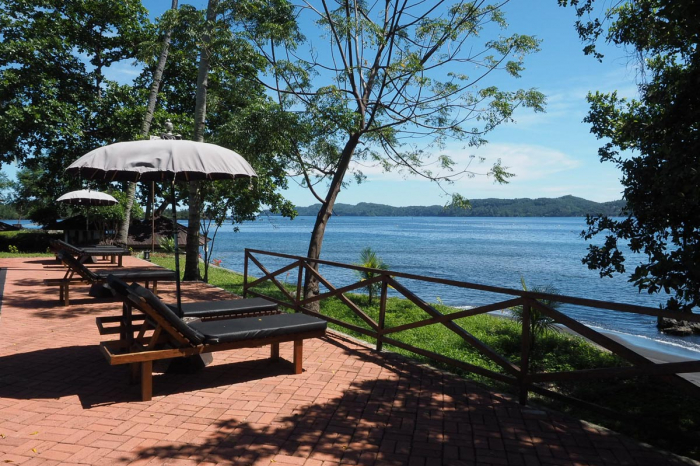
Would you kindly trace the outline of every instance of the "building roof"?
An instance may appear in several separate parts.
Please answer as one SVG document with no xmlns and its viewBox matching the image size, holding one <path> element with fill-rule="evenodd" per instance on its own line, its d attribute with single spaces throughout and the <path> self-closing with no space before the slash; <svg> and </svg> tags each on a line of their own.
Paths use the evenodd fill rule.
<svg viewBox="0 0 700 466">
<path fill-rule="evenodd" d="M 152 227 L 150 219 L 148 220 L 133 220 L 130 225 L 126 246 L 135 249 L 149 249 L 151 246 L 151 231 Z M 50 230 L 63 230 L 64 232 L 71 231 L 100 230 L 104 226 L 99 222 L 90 222 L 86 224 L 86 218 L 80 214 L 76 216 L 53 222 L 46 228 Z M 158 249 L 162 237 L 172 237 L 172 219 L 165 217 L 157 217 L 155 220 L 155 245 Z M 187 227 L 178 223 L 178 246 L 182 248 L 186 246 Z M 204 238 L 200 236 L 200 246 L 204 245 Z M 108 228 L 114 228 L 111 224 Z"/>
<path fill-rule="evenodd" d="M 150 248 L 152 243 L 151 238 L 152 225 L 150 220 L 134 220 L 131 224 L 129 230 L 129 235 L 127 241 L 127 246 L 136 249 L 145 249 Z M 155 244 L 157 248 L 162 237 L 172 237 L 172 220 L 166 217 L 159 217 L 155 219 Z M 186 245 L 187 227 L 178 223 L 178 246 L 183 247 Z M 204 245 L 204 239 L 201 235 L 199 240 L 200 246 Z"/>
<path fill-rule="evenodd" d="M 2 222 L 0 222 L 0 231 L 17 231 L 21 229 L 21 227 Z"/>
</svg>

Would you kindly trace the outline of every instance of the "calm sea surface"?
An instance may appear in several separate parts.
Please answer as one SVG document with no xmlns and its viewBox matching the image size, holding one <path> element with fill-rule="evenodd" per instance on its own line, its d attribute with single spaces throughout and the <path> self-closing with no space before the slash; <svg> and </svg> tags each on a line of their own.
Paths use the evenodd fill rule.
<svg viewBox="0 0 700 466">
<path fill-rule="evenodd" d="M 328 225 L 321 255 L 322 259 L 344 263 L 358 263 L 360 251 L 369 246 L 389 265 L 390 270 L 508 288 L 519 289 L 522 276 L 529 287 L 551 285 L 565 295 L 655 307 L 666 300 L 663 295 L 640 294 L 623 276 L 601 279 L 596 271 L 589 270 L 580 261 L 586 253 L 588 243 L 579 237 L 586 224 L 583 218 L 460 218 L 408 217 L 333 217 Z M 221 266 L 243 272 L 244 248 L 306 256 L 314 217 L 298 217 L 292 221 L 278 217 L 271 217 L 241 224 L 237 233 L 230 224 L 222 226 L 215 239 L 213 257 L 222 261 Z M 661 334 L 656 330 L 654 317 L 564 305 L 561 310 L 587 325 L 621 333 L 636 344 L 686 355 L 688 350 L 700 351 L 700 337 L 674 337 Z M 466 307 L 506 300 L 509 296 L 404 280 L 403 284 L 426 301 Z M 337 287 L 356 282 L 357 278 L 352 271 L 321 266 L 321 273 Z M 289 261 L 263 256 L 258 257 L 269 271 L 286 265 Z M 629 256 L 626 263 L 630 272 L 642 256 Z M 280 280 L 295 283 L 295 272 L 280 276 Z M 252 263 L 250 274 L 261 275 Z"/>
</svg>

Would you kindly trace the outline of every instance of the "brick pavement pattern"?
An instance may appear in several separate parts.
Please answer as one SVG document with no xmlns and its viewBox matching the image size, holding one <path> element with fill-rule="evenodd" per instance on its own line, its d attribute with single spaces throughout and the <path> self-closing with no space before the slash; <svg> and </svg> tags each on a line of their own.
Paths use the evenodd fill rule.
<svg viewBox="0 0 700 466">
<path fill-rule="evenodd" d="M 291 363 L 270 363 L 268 347 L 214 353 L 214 363 L 197 374 L 163 374 L 154 376 L 154 400 L 139 402 L 139 386 L 127 384 L 127 367 L 108 365 L 96 346 L 101 339 L 93 318 L 120 313 L 119 302 L 89 298 L 87 286 L 73 290 L 70 307 L 59 306 L 57 289 L 43 286 L 42 279 L 62 276 L 59 268 L 43 268 L 54 261 L 44 258 L 0 259 L 0 267 L 8 270 L 0 312 L 0 461 L 8 464 L 181 465 L 305 465 L 309 466 L 362 465 L 526 465 L 674 465 L 699 463 L 650 448 L 608 430 L 557 414 L 525 407 L 457 377 L 424 367 L 394 355 L 377 353 L 360 344 L 337 336 L 305 341 L 303 375 L 290 375 Z M 184 299 L 232 299 L 226 292 L 203 284 L 183 284 Z M 174 302 L 173 285 L 159 284 L 160 295 Z M 281 357 L 291 361 L 292 344 L 281 344 Z M 126 256 L 124 266 L 145 265 L 136 258 Z"/>
</svg>

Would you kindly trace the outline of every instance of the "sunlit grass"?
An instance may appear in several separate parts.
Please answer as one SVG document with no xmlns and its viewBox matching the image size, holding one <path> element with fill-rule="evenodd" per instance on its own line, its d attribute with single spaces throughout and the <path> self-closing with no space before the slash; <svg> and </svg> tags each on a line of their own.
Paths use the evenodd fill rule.
<svg viewBox="0 0 700 466">
<path fill-rule="evenodd" d="M 11 258 L 34 257 L 54 257 L 54 254 L 50 253 L 16 253 L 4 252 L 0 252 L 0 258 Z"/>
</svg>

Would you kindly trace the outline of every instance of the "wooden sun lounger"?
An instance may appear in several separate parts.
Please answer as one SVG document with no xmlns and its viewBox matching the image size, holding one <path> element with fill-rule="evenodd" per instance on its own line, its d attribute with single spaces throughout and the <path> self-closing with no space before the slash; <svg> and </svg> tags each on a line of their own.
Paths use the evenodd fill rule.
<svg viewBox="0 0 700 466">
<path fill-rule="evenodd" d="M 179 311 L 176 304 L 165 303 L 179 318 L 196 318 L 203 320 L 250 317 L 256 316 L 277 314 L 281 313 L 276 303 L 259 297 L 228 300 L 192 302 L 182 303 Z M 133 324 L 144 320 L 143 314 L 135 316 L 132 312 L 132 306 L 128 298 L 129 293 L 128 285 L 121 279 L 111 274 L 107 278 L 108 285 L 124 302 L 121 316 L 103 316 L 95 318 L 100 335 L 113 334 L 120 334 L 124 340 L 126 334 L 133 334 Z"/>
<path fill-rule="evenodd" d="M 70 254 L 64 251 L 59 251 L 56 256 L 68 268 L 65 274 L 62 278 L 50 279 L 45 279 L 44 284 L 48 286 L 59 286 L 59 299 L 64 306 L 69 306 L 69 293 L 71 285 L 83 282 L 91 284 L 104 284 L 107 280 L 107 274 L 93 271 L 89 269 Z M 151 284 L 154 292 L 157 292 L 157 285 L 158 281 L 174 281 L 176 277 L 175 272 L 164 269 L 160 270 L 152 269 L 132 269 L 111 273 L 122 279 L 144 282 L 147 287 Z"/>
<path fill-rule="evenodd" d="M 61 240 L 51 240 L 50 247 L 56 255 L 62 251 L 66 252 L 71 255 L 78 258 L 79 262 L 84 263 L 88 260 L 94 257 L 101 257 L 105 258 L 109 257 L 112 264 L 117 264 L 118 268 L 123 266 L 123 255 L 130 255 L 130 250 L 118 246 L 102 245 L 78 247 Z"/>
<path fill-rule="evenodd" d="M 271 344 L 271 359 L 279 359 L 279 344 L 283 342 L 294 342 L 293 365 L 295 374 L 300 374 L 302 370 L 303 339 L 323 337 L 326 331 L 326 321 L 303 314 L 279 314 L 256 317 L 202 321 L 187 323 L 180 318 L 153 293 L 137 284 L 133 284 L 129 288 L 127 299 L 132 306 L 146 314 L 146 319 L 138 336 L 132 341 L 121 340 L 100 343 L 100 348 L 110 365 L 127 364 L 132 365 L 132 374 L 140 373 L 142 401 L 149 401 L 152 397 L 153 385 L 152 381 L 153 361 L 183 357 L 247 347 L 256 347 Z"/>
</svg>

